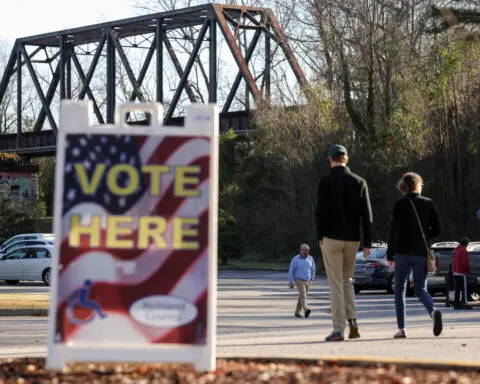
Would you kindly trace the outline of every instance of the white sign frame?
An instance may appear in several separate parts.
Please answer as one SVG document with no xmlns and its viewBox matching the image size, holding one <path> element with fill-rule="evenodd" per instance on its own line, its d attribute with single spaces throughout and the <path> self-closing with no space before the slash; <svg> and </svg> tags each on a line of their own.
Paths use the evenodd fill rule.
<svg viewBox="0 0 480 384">
<path fill-rule="evenodd" d="M 55 243 L 56 255 L 52 261 L 53 275 L 52 279 L 48 333 L 48 355 L 46 363 L 47 369 L 61 369 L 69 362 L 94 362 L 193 363 L 198 371 L 214 371 L 216 367 L 217 259 L 218 211 L 218 177 L 219 118 L 218 107 L 214 104 L 193 104 L 186 107 L 185 127 L 163 126 L 161 122 L 163 118 L 163 106 L 157 103 L 147 103 L 143 104 L 127 103 L 119 106 L 116 111 L 115 124 L 92 125 L 92 101 L 79 101 L 61 100 L 60 127 L 58 132 L 55 185 L 54 230 L 57 239 Z M 209 209 L 209 245 L 208 270 L 207 339 L 205 345 L 165 344 L 117 344 L 96 344 L 91 342 L 59 343 L 55 339 L 57 311 L 58 283 L 60 253 L 63 200 L 65 149 L 66 135 L 79 133 L 112 134 L 124 133 L 134 135 L 183 136 L 204 136 L 210 138 Z M 125 113 L 133 111 L 143 111 L 151 114 L 151 126 L 132 126 L 125 123 Z"/>
</svg>

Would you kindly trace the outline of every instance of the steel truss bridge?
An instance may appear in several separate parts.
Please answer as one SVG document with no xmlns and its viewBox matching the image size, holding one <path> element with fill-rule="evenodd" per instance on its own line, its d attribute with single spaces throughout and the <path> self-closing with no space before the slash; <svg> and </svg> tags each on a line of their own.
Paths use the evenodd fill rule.
<svg viewBox="0 0 480 384">
<path fill-rule="evenodd" d="M 164 118 L 166 124 L 182 124 L 181 107 L 182 102 L 217 102 L 219 63 L 226 52 L 220 52 L 218 40 L 222 38 L 236 65 L 236 74 L 228 89 L 220 115 L 221 131 L 231 127 L 238 131 L 248 130 L 250 96 L 256 105 L 270 102 L 272 61 L 274 55 L 287 62 L 301 88 L 307 88 L 308 84 L 283 31 L 270 9 L 216 4 L 198 6 L 17 39 L 0 83 L 0 106 L 5 112 L 9 107 L 16 119 L 16 133 L 0 135 L 0 151 L 32 156 L 49 155 L 54 153 L 58 127 L 57 118 L 60 99 L 91 99 L 98 124 L 113 123 L 116 103 L 120 101 L 140 102 L 155 101 L 164 104 L 166 112 Z M 33 112 L 25 95 L 28 90 L 40 106 Z M 171 76 L 164 76 L 167 65 L 177 78 L 173 87 Z M 232 106 L 241 98 L 240 110 L 232 111 Z M 203 80 L 203 86 L 191 79 L 195 77 Z M 184 47 L 189 49 L 173 48 L 178 41 Z M 143 53 L 137 63 L 139 49 Z M 255 56 L 256 70 L 251 62 Z M 262 68 L 258 72 L 259 59 Z M 7 99 L 8 94 L 15 95 Z M 258 48 L 260 39 L 262 47 Z"/>
</svg>

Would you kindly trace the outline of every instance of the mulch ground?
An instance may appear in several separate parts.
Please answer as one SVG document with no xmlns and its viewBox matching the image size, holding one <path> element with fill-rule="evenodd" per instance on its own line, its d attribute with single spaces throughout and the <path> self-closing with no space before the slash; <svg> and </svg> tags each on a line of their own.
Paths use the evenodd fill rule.
<svg viewBox="0 0 480 384">
<path fill-rule="evenodd" d="M 217 370 L 212 373 L 197 373 L 191 365 L 163 364 L 148 365 L 128 364 L 71 364 L 62 371 L 46 371 L 44 359 L 32 359 L 8 359 L 0 362 L 0 383 L 14 383 L 18 384 L 31 383 L 144 383 L 265 383 L 273 384 L 288 383 L 326 383 L 333 384 L 348 383 L 367 384 L 375 383 L 390 384 L 440 383 L 461 384 L 480 383 L 480 366 L 477 371 L 465 370 L 417 369 L 385 364 L 372 365 L 342 366 L 334 362 L 300 362 L 295 361 L 273 362 L 257 360 L 217 360 Z"/>
</svg>

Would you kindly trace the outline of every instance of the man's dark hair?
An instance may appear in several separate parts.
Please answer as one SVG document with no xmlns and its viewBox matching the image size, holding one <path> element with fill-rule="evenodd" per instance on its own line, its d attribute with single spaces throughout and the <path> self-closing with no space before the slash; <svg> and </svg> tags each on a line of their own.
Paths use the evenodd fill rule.
<svg viewBox="0 0 480 384">
<path fill-rule="evenodd" d="M 347 155 L 341 152 L 337 152 L 332 156 L 330 158 L 332 161 L 344 164 L 348 163 L 347 162 Z"/>
<path fill-rule="evenodd" d="M 469 243 L 470 242 L 468 238 L 467 237 L 463 237 L 460 241 L 460 245 L 465 246 L 467 246 Z"/>
</svg>

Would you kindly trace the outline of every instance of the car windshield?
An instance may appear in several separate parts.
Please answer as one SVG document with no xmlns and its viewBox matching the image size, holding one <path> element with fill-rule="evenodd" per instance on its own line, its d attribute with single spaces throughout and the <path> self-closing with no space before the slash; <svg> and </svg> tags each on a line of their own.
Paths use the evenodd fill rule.
<svg viewBox="0 0 480 384">
<path fill-rule="evenodd" d="M 386 253 L 386 248 L 379 248 L 375 249 L 376 248 L 372 249 L 368 259 L 382 259 L 385 257 Z M 356 257 L 358 261 L 359 260 L 363 257 L 363 252 L 358 252 Z"/>
</svg>

